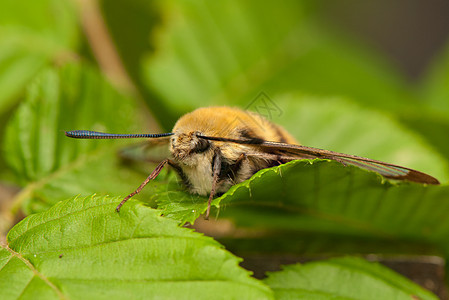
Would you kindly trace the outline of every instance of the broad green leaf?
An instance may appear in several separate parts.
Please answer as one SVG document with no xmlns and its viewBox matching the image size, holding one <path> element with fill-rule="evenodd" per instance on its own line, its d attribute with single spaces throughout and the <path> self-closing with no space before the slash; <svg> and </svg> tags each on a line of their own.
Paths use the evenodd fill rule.
<svg viewBox="0 0 449 300">
<path fill-rule="evenodd" d="M 147 177 L 122 167 L 116 150 L 124 143 L 107 140 L 75 140 L 64 136 L 64 130 L 82 129 L 115 132 L 134 132 L 141 128 L 138 123 L 141 117 L 135 108 L 134 100 L 115 91 L 107 81 L 94 70 L 85 65 L 70 65 L 57 70 L 48 70 L 34 81 L 28 90 L 26 99 L 20 106 L 9 124 L 4 142 L 4 153 L 8 163 L 22 181 L 23 190 L 16 199 L 16 206 L 24 204 L 26 212 L 40 211 L 50 206 L 56 202 L 77 194 L 86 195 L 98 192 L 105 194 L 128 195 Z"/>
<path fill-rule="evenodd" d="M 409 280 L 381 265 L 376 263 L 370 263 L 361 259 L 352 257 L 345 257 L 316 262 L 312 262 L 301 265 L 284 266 L 282 271 L 270 273 L 268 278 L 263 281 L 274 290 L 276 299 L 305 299 L 309 300 L 328 299 L 358 299 L 362 300 L 375 299 L 402 299 L 406 300 L 415 299 L 438 299 L 435 295 L 413 283 Z"/>
<path fill-rule="evenodd" d="M 284 1 L 282 5 L 266 2 L 262 3 L 252 0 L 225 2 L 175 0 L 165 2 L 166 26 L 157 34 L 157 51 L 155 56 L 149 58 L 144 67 L 144 73 L 147 77 L 148 86 L 154 89 L 171 108 L 179 113 L 188 111 L 194 107 L 206 105 L 231 104 L 249 105 L 262 90 L 269 94 L 298 90 L 321 95 L 341 95 L 350 96 L 358 101 L 378 107 L 406 109 L 410 104 L 412 97 L 402 79 L 377 55 L 338 35 L 332 34 L 316 25 L 317 23 L 301 1 Z"/>
<path fill-rule="evenodd" d="M 445 220 L 445 208 L 449 205 L 448 186 L 429 186 L 412 183 L 403 183 L 395 184 L 385 180 L 376 173 L 330 161 L 320 160 L 304 160 L 293 162 L 273 168 L 262 170 L 249 180 L 233 187 L 220 198 L 220 206 L 236 204 L 234 209 L 224 209 L 222 215 L 234 216 L 243 225 L 260 226 L 266 228 L 266 224 L 270 224 L 271 229 L 277 228 L 285 230 L 306 230 L 314 232 L 323 232 L 345 234 L 357 236 L 372 236 L 378 238 L 416 240 L 446 244 L 446 238 L 449 234 L 448 224 Z M 441 214 L 435 211 L 434 207 L 439 207 Z"/>
<path fill-rule="evenodd" d="M 0 12 L 0 91 L 0 114 L 9 107 L 19 94 L 23 93 L 23 88 L 41 69 L 51 62 L 63 59 L 66 56 L 71 55 L 70 52 L 77 44 L 78 25 L 73 4 L 69 1 L 41 0 L 25 1 L 3 0 Z"/>
<path fill-rule="evenodd" d="M 185 228 L 179 228 L 177 222 L 159 216 L 160 212 L 131 201 L 124 206 L 119 214 L 114 210 L 121 198 L 92 197 L 79 197 L 60 202 L 47 211 L 27 217 L 10 231 L 7 238 L 8 246 L 0 250 L 0 299 L 35 299 L 39 298 L 52 299 L 169 299 L 272 299 L 272 294 L 269 288 L 249 276 L 249 272 L 238 266 L 240 259 L 223 249 L 221 245 L 212 239 Z"/>
<path fill-rule="evenodd" d="M 235 221 L 238 226 L 266 230 L 277 235 L 281 232 L 289 233 L 299 232 L 333 236 L 339 235 L 358 239 L 395 242 L 399 241 L 418 242 L 422 244 L 432 244 L 448 249 L 447 236 L 449 236 L 449 224 L 446 217 L 449 206 L 449 186 L 429 186 L 412 183 L 395 184 L 385 180 L 379 174 L 350 166 L 344 166 L 337 162 L 322 160 L 299 160 L 273 168 L 261 170 L 250 179 L 233 187 L 221 197 L 214 200 L 213 205 L 219 208 L 218 213 L 221 218 L 229 218 Z M 163 215 L 184 221 L 193 222 L 199 214 L 205 212 L 208 199 L 192 196 L 176 189 L 176 183 L 170 183 L 171 187 L 163 187 L 166 191 L 160 190 L 156 200 L 164 210 Z"/>
</svg>

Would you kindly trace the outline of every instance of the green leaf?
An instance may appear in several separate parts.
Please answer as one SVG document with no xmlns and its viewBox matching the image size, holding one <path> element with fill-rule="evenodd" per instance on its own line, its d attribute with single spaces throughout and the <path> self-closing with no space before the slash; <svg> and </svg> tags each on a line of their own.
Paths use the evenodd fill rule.
<svg viewBox="0 0 449 300">
<path fill-rule="evenodd" d="M 303 160 L 293 162 L 273 168 L 260 171 L 248 181 L 233 187 L 220 198 L 220 205 L 236 206 L 232 209 L 228 208 L 222 211 L 224 216 L 233 216 L 243 225 L 260 226 L 265 229 L 268 223 L 271 229 L 306 230 L 314 232 L 336 233 L 357 236 L 369 236 L 393 240 L 401 238 L 405 239 L 438 242 L 446 244 L 445 238 L 448 234 L 444 213 L 437 215 L 433 207 L 440 207 L 444 212 L 444 206 L 449 205 L 448 186 L 429 186 L 412 183 L 392 184 L 376 173 L 350 166 L 344 166 L 337 162 L 321 160 Z"/>
<path fill-rule="evenodd" d="M 282 232 L 291 234 L 295 232 L 312 233 L 325 237 L 338 235 L 350 237 L 354 240 L 399 241 L 418 242 L 415 246 L 431 244 L 448 249 L 447 238 L 449 234 L 449 224 L 446 217 L 446 212 L 449 205 L 449 186 L 429 186 L 412 183 L 394 184 L 384 179 L 378 174 L 351 166 L 344 166 L 338 162 L 322 160 L 301 160 L 291 162 L 277 167 L 261 170 L 250 179 L 233 187 L 221 197 L 213 200 L 212 204 L 219 209 L 219 217 L 232 219 L 238 226 L 258 229 L 277 237 Z M 198 216 L 194 211 L 204 212 L 207 206 L 207 199 L 180 197 L 181 191 L 173 191 L 171 186 L 165 194 L 160 190 L 158 201 L 164 209 L 163 215 L 191 222 Z M 434 207 L 439 207 L 437 212 Z"/>
<path fill-rule="evenodd" d="M 28 89 L 26 101 L 19 106 L 7 129 L 4 145 L 5 158 L 11 167 L 22 180 L 23 191 L 16 198 L 16 207 L 23 204 L 27 212 L 41 211 L 59 201 L 77 194 L 86 195 L 96 192 L 107 194 L 126 195 L 133 191 L 146 177 L 122 166 L 116 150 L 123 144 L 119 141 L 101 140 L 84 140 L 70 139 L 64 135 L 64 130 L 84 129 L 114 132 L 134 132 L 138 130 L 141 117 L 135 107 L 134 100 L 115 91 L 107 81 L 94 70 L 85 65 L 70 65 L 57 70 L 49 70 L 36 79 Z"/>
<path fill-rule="evenodd" d="M 152 202 L 156 202 L 159 208 L 163 213 L 164 216 L 180 221 L 181 224 L 189 223 L 193 224 L 198 217 L 206 211 L 208 198 L 203 196 L 196 195 L 188 193 L 185 188 L 175 175 L 175 173 L 166 177 L 163 184 L 157 185 L 151 197 Z M 216 199 L 213 203 L 218 203 Z"/>
<path fill-rule="evenodd" d="M 271 290 L 250 276 L 248 272 L 238 266 L 240 260 L 225 250 L 214 240 L 187 229 L 178 227 L 177 222 L 159 216 L 160 212 L 138 204 L 134 200 L 127 203 L 118 214 L 115 209 L 121 198 L 93 197 L 78 198 L 60 202 L 46 212 L 27 217 L 10 231 L 7 238 L 8 245 L 0 251 L 0 298 L 19 299 L 34 299 L 38 298 L 53 299 L 63 298 L 72 299 L 121 299 L 125 298 L 194 299 L 228 299 L 232 298 L 253 299 L 272 299 Z"/>
<path fill-rule="evenodd" d="M 301 1 L 284 1 L 282 5 L 266 2 L 262 3 L 252 0 L 233 2 L 222 2 L 177 0 L 165 3 L 165 14 L 170 22 L 157 35 L 157 51 L 155 56 L 149 58 L 144 67 L 148 86 L 154 89 L 170 107 L 180 113 L 205 104 L 206 100 L 208 105 L 227 104 L 236 104 L 247 105 L 262 91 L 272 94 L 279 92 L 300 91 L 322 95 L 341 95 L 350 96 L 358 101 L 377 107 L 406 109 L 413 98 L 400 76 L 393 71 L 382 58 L 353 42 L 349 42 L 342 36 L 328 32 L 319 26 L 310 12 Z"/>
<path fill-rule="evenodd" d="M 300 265 L 285 266 L 283 271 L 273 273 L 269 273 L 269 277 L 264 280 L 274 291 L 276 299 L 365 299 L 402 299 L 406 300 L 415 299 L 438 299 L 435 295 L 413 283 L 409 280 L 381 265 L 376 263 L 370 263 L 358 258 L 348 257 L 318 262 L 312 262 Z"/>
<path fill-rule="evenodd" d="M 3 0 L 0 15 L 0 91 L 0 114 L 10 107 L 18 95 L 23 92 L 23 88 L 40 70 L 52 61 L 61 60 L 64 56 L 68 56 L 77 43 L 78 25 L 75 11 L 72 4 L 68 1 L 39 0 L 33 1 L 25 1 Z"/>
</svg>

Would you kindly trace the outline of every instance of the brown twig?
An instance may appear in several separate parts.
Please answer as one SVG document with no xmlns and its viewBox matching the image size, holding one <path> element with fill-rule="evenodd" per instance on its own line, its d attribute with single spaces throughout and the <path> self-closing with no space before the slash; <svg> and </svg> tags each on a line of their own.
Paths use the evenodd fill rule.
<svg viewBox="0 0 449 300">
<path fill-rule="evenodd" d="M 136 92 L 136 89 L 124 67 L 113 43 L 99 8 L 98 1 L 94 0 L 76 0 L 79 7 L 82 26 L 89 42 L 92 50 L 100 66 L 100 67 L 113 84 L 132 92 Z"/>
<path fill-rule="evenodd" d="M 151 116 L 148 120 L 147 128 L 154 132 L 158 132 L 160 127 L 154 117 L 154 112 L 150 111 L 143 103 L 142 97 L 125 68 L 117 51 L 113 41 L 110 35 L 99 7 L 98 0 L 74 0 L 78 4 L 81 23 L 94 55 L 100 67 L 104 73 L 114 85 L 126 92 L 134 94 L 140 101 L 143 109 L 148 111 Z"/>
</svg>

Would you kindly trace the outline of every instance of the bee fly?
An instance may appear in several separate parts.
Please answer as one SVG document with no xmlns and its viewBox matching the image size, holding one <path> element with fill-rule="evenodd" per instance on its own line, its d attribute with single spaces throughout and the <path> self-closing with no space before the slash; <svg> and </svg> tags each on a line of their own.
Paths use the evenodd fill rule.
<svg viewBox="0 0 449 300">
<path fill-rule="evenodd" d="M 431 176 L 415 170 L 400 166 L 371 159 L 314 148 L 299 145 L 293 137 L 281 127 L 270 122 L 257 114 L 230 107 L 209 107 L 198 109 L 181 117 L 175 125 L 171 133 L 151 134 L 113 134 L 82 130 L 68 131 L 64 133 L 69 137 L 83 139 L 155 138 L 161 139 L 168 144 L 172 157 L 161 162 L 141 185 L 133 192 L 124 198 L 116 208 L 117 213 L 126 201 L 138 193 L 152 180 L 156 178 L 166 164 L 170 165 L 177 172 L 190 193 L 202 195 L 209 195 L 207 211 L 205 218 L 209 217 L 211 201 L 215 195 L 226 192 L 231 186 L 248 179 L 259 170 L 279 165 L 293 160 L 318 158 L 334 160 L 346 165 L 352 165 L 377 172 L 387 178 L 411 181 L 428 184 L 439 184 L 438 180 Z"/>
</svg>

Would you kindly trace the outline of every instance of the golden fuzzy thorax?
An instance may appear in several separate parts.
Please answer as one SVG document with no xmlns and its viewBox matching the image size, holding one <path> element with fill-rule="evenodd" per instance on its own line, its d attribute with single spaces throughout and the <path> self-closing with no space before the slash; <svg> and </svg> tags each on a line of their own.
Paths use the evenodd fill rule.
<svg viewBox="0 0 449 300">
<path fill-rule="evenodd" d="M 198 137 L 197 134 L 214 137 L 237 139 L 261 139 L 268 141 L 297 144 L 295 139 L 281 127 L 270 122 L 257 114 L 230 107 L 210 107 L 198 109 L 185 115 L 178 120 L 173 129 L 174 134 L 170 141 L 170 150 L 176 163 L 182 171 L 184 179 L 191 192 L 206 196 L 211 192 L 213 177 L 213 161 L 215 155 L 221 155 L 222 169 L 217 186 L 216 193 L 224 193 L 233 185 L 247 179 L 259 170 L 268 167 L 271 162 L 263 158 L 256 158 L 257 147 L 226 142 L 214 141 L 209 141 Z"/>
</svg>

